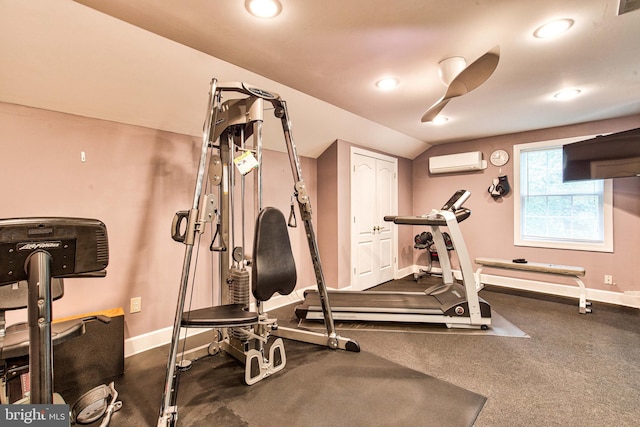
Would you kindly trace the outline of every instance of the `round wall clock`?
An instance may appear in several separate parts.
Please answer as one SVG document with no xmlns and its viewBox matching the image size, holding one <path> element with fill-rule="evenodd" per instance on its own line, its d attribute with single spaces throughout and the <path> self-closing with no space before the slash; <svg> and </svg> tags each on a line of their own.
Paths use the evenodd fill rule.
<svg viewBox="0 0 640 427">
<path fill-rule="evenodd" d="M 490 162 L 495 166 L 501 166 L 505 165 L 508 161 L 509 159 L 509 155 L 507 151 L 500 149 L 493 151 L 490 156 Z"/>
</svg>

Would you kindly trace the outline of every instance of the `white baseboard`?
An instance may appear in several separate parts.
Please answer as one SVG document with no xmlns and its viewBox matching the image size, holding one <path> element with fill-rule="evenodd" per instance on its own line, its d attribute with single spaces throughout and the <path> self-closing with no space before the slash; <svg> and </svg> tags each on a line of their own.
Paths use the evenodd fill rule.
<svg viewBox="0 0 640 427">
<path fill-rule="evenodd" d="M 127 357 L 170 343 L 172 339 L 173 330 L 173 326 L 172 326 L 126 339 L 124 343 L 124 356 Z M 187 330 L 187 338 L 210 330 L 211 329 L 200 329 L 192 328 Z M 179 336 L 184 337 L 184 329 Z"/>
<path fill-rule="evenodd" d="M 411 265 L 413 266 L 406 267 L 398 270 L 395 279 L 399 279 L 404 277 L 415 273 L 416 267 L 415 265 Z"/>
</svg>

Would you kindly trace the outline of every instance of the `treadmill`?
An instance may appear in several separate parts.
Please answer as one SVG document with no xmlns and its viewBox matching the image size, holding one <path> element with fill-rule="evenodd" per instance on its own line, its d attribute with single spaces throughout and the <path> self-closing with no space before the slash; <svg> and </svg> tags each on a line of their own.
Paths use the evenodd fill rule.
<svg viewBox="0 0 640 427">
<path fill-rule="evenodd" d="M 491 324 L 491 309 L 489 303 L 478 296 L 478 289 L 470 258 L 460 229 L 459 224 L 470 216 L 470 210 L 461 206 L 472 194 L 466 190 L 458 190 L 445 204 L 442 208 L 420 216 L 385 216 L 383 220 L 400 225 L 430 226 L 442 270 L 443 283 L 431 287 L 422 292 L 348 291 L 337 290 L 329 292 L 333 319 L 339 321 L 360 321 L 445 324 L 448 328 L 488 329 Z M 324 320 L 318 291 L 305 291 L 303 302 L 295 308 L 296 316 L 302 320 Z M 458 283 L 454 279 L 448 254 L 441 227 L 447 227 L 454 247 L 457 253 L 462 275 L 462 283 Z"/>
</svg>

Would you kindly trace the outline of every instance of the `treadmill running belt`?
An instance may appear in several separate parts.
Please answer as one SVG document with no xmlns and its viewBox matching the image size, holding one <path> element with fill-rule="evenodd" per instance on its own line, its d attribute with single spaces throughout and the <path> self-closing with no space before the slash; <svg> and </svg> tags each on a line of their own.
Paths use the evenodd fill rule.
<svg viewBox="0 0 640 427">
<path fill-rule="evenodd" d="M 407 293 L 369 292 L 331 292 L 330 297 L 331 308 L 333 312 L 347 311 L 384 312 L 397 312 L 430 313 L 439 312 L 441 303 L 434 296 Z M 320 300 L 317 292 L 311 292 L 306 295 L 304 304 L 307 305 L 309 310 L 320 310 Z"/>
</svg>

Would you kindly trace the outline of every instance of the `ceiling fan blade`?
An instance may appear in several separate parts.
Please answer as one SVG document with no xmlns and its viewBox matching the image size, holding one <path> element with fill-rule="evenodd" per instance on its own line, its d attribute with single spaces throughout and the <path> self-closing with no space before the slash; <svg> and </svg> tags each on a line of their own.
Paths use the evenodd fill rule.
<svg viewBox="0 0 640 427">
<path fill-rule="evenodd" d="M 428 109 L 428 111 L 421 117 L 421 122 L 425 123 L 426 122 L 431 122 L 442 110 L 448 103 L 452 98 L 441 98 L 441 99 Z"/>
<path fill-rule="evenodd" d="M 450 98 L 463 95 L 475 89 L 484 83 L 493 73 L 496 69 L 499 61 L 499 54 L 492 52 L 488 52 L 479 58 L 462 71 L 459 75 L 454 78 L 447 90 L 444 98 Z"/>
<path fill-rule="evenodd" d="M 497 67 L 499 60 L 499 47 L 496 47 L 479 58 L 467 67 L 457 76 L 453 80 L 447 89 L 446 93 L 441 99 L 428 109 L 426 113 L 422 116 L 421 122 L 428 122 L 433 120 L 438 115 L 451 99 L 465 94 L 475 89 L 484 83 L 493 73 Z"/>
</svg>

